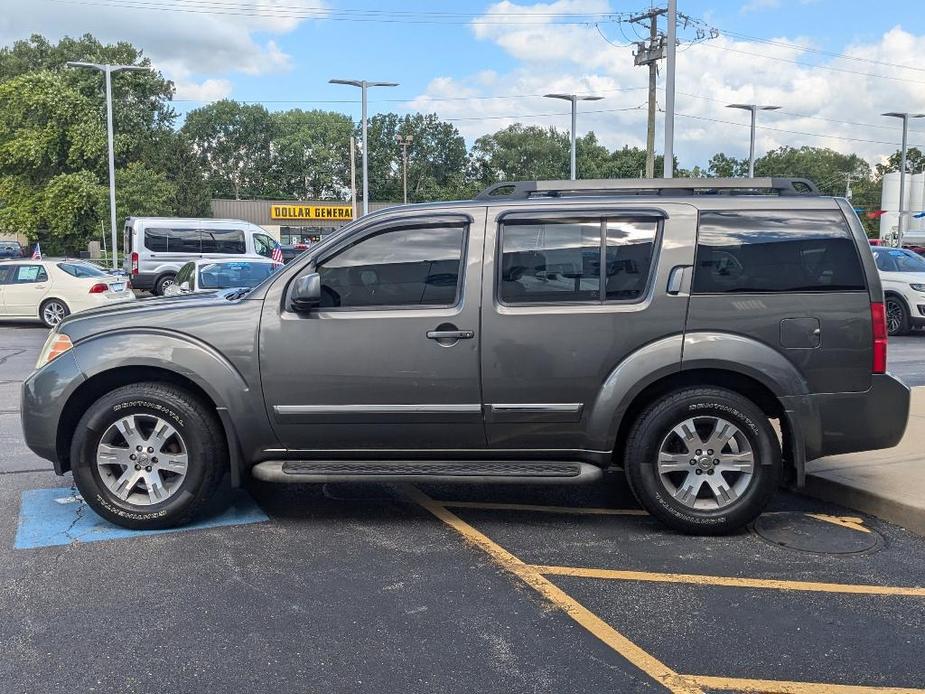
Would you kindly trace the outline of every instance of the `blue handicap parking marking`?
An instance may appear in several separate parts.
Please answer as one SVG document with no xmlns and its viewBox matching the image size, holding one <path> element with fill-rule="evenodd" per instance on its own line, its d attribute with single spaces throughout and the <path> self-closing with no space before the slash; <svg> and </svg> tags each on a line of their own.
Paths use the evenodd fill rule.
<svg viewBox="0 0 925 694">
<path fill-rule="evenodd" d="M 247 493 L 237 489 L 229 508 L 221 514 L 177 528 L 159 530 L 139 531 L 119 527 L 100 517 L 69 488 L 44 488 L 22 491 L 19 523 L 14 545 L 15 549 L 23 549 L 146 536 L 224 526 L 257 523 L 270 520 Z"/>
</svg>

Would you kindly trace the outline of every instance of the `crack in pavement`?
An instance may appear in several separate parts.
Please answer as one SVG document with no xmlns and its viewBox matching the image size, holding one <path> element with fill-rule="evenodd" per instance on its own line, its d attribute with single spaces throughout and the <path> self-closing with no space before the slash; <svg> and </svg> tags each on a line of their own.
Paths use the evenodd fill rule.
<svg viewBox="0 0 925 694">
<path fill-rule="evenodd" d="M 72 494 L 77 501 L 77 505 L 74 518 L 69 525 L 64 531 L 65 536 L 74 543 L 80 542 L 79 538 L 71 535 L 71 532 L 75 526 L 81 519 L 83 515 L 83 511 L 86 505 L 84 500 L 77 489 L 76 484 L 72 481 L 70 488 Z"/>
<path fill-rule="evenodd" d="M 0 348 L 0 350 L 11 352 L 4 356 L 0 357 L 0 365 L 4 364 L 8 359 L 14 356 L 25 353 L 26 349 L 20 349 L 16 350 L 8 348 Z"/>
</svg>

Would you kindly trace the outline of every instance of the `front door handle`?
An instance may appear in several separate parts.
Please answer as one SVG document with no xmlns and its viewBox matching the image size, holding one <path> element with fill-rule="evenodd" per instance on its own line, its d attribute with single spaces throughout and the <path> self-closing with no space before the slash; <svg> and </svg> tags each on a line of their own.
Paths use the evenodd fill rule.
<svg viewBox="0 0 925 694">
<path fill-rule="evenodd" d="M 449 340 L 470 339 L 474 338 L 475 334 L 473 330 L 432 330 L 426 332 L 426 336 L 428 339 L 439 340 Z"/>
</svg>

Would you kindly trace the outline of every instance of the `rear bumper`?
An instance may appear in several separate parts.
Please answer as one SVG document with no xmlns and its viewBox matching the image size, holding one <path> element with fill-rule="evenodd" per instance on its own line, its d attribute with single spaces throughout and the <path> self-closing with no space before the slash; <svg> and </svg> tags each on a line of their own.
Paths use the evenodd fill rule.
<svg viewBox="0 0 925 694">
<path fill-rule="evenodd" d="M 831 455 L 889 448 L 897 445 L 904 435 L 909 414 L 911 393 L 909 388 L 889 374 L 874 374 L 868 391 L 841 393 L 817 394 L 781 398 L 791 425 L 805 446 L 805 461 Z"/>
</svg>

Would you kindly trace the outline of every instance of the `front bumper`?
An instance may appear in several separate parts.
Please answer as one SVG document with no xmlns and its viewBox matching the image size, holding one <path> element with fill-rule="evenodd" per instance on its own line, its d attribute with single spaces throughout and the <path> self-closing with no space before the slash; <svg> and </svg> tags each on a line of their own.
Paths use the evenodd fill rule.
<svg viewBox="0 0 925 694">
<path fill-rule="evenodd" d="M 805 448 L 805 461 L 831 455 L 889 448 L 897 445 L 904 435 L 909 415 L 911 390 L 890 374 L 873 374 L 869 390 L 860 392 L 816 394 L 781 398 L 793 430 Z"/>
<path fill-rule="evenodd" d="M 61 475 L 67 468 L 61 457 L 67 458 L 67 450 L 60 456 L 57 447 L 58 429 L 61 414 L 69 398 L 81 383 L 87 380 L 79 368 L 73 351 L 67 352 L 56 358 L 41 369 L 32 373 L 23 383 L 21 403 L 21 420 L 25 441 L 28 447 L 39 456 L 52 462 L 56 473 Z"/>
</svg>

